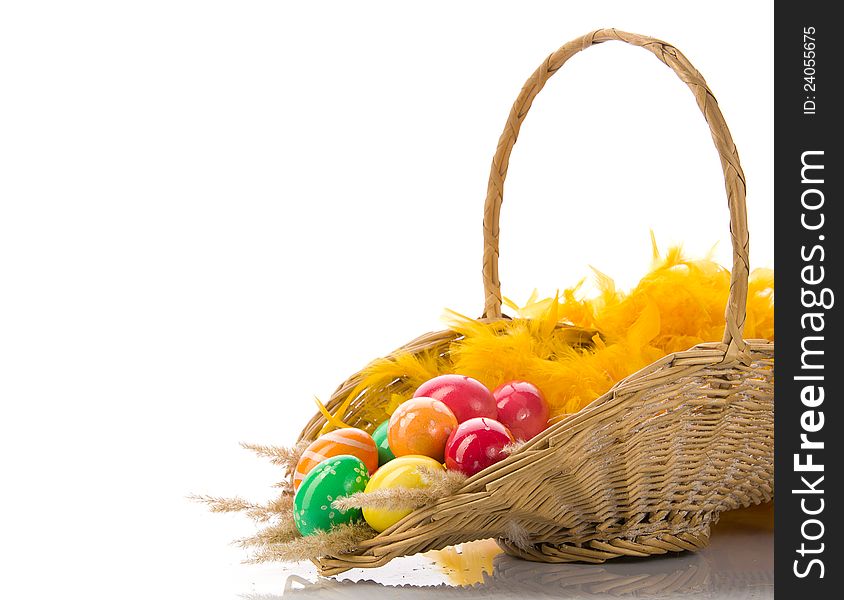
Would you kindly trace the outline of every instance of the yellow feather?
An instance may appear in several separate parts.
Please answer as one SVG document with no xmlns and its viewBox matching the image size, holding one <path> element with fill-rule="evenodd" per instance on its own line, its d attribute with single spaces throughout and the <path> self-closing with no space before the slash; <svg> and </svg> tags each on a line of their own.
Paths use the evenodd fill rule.
<svg viewBox="0 0 844 600">
<path fill-rule="evenodd" d="M 672 352 L 683 351 L 699 343 L 721 340 L 730 278 L 730 271 L 712 261 L 711 255 L 699 260 L 687 260 L 679 246 L 672 247 L 662 256 L 651 231 L 653 265 L 650 270 L 629 293 L 618 290 L 610 276 L 592 268 L 599 295 L 590 299 L 579 299 L 582 281 L 550 298 L 540 299 L 536 289 L 522 306 L 505 297 L 502 304 L 515 313 L 512 319 L 487 324 L 447 309 L 444 319 L 451 330 L 460 335 L 444 353 L 403 354 L 374 361 L 362 372 L 360 382 L 328 422 L 341 422 L 351 402 L 361 394 L 382 399 L 377 402 L 363 402 L 366 419 L 375 424 L 385 418 L 424 381 L 442 373 L 460 373 L 477 379 L 492 389 L 511 379 L 526 379 L 542 389 L 549 401 L 554 419 L 578 411 L 621 379 Z M 750 276 L 744 337 L 774 340 L 774 273 L 769 269 L 756 269 Z"/>
<path fill-rule="evenodd" d="M 322 402 L 315 396 L 314 399 L 319 411 L 326 418 L 326 422 L 320 431 L 320 435 L 326 432 L 332 428 L 344 428 L 349 426 L 335 416 L 330 413 Z M 340 413 L 339 409 L 336 413 Z"/>
</svg>

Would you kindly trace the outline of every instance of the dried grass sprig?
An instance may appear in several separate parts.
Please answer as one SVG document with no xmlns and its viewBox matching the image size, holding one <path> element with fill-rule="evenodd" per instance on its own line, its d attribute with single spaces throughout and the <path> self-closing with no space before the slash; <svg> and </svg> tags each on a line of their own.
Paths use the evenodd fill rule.
<svg viewBox="0 0 844 600">
<path fill-rule="evenodd" d="M 523 447 L 527 442 L 523 440 L 519 439 L 514 442 L 505 445 L 501 450 L 502 454 L 509 455 L 514 453 Z"/>
<path fill-rule="evenodd" d="M 244 513 L 249 517 L 258 522 L 265 522 L 277 517 L 283 516 L 291 511 L 293 499 L 291 494 L 285 492 L 264 504 L 259 504 L 245 500 L 239 497 L 219 497 L 207 495 L 191 495 L 187 499 L 205 504 L 212 513 L 233 513 L 237 512 Z"/>
<path fill-rule="evenodd" d="M 260 505 L 246 500 L 239 497 L 219 497 L 208 495 L 195 494 L 188 496 L 189 500 L 205 504 L 211 513 L 223 513 L 244 512 L 260 508 Z"/>
<path fill-rule="evenodd" d="M 251 451 L 264 458 L 268 458 L 273 465 L 281 466 L 288 472 L 293 469 L 299 460 L 306 447 L 307 447 L 311 441 L 303 440 L 290 447 L 277 446 L 247 443 L 241 442 L 241 447 Z"/>
<path fill-rule="evenodd" d="M 527 550 L 531 548 L 530 534 L 528 530 L 514 520 L 510 520 L 505 527 L 504 537 L 522 550 Z"/>
<path fill-rule="evenodd" d="M 351 551 L 362 541 L 375 536 L 376 532 L 364 523 L 351 523 L 334 526 L 331 531 L 299 537 L 280 543 L 268 543 L 262 546 L 245 562 L 250 563 L 259 563 L 276 561 L 291 562 L 309 560 L 315 557 L 343 554 Z"/>
<path fill-rule="evenodd" d="M 427 490 L 419 488 L 415 489 L 405 488 L 378 489 L 370 492 L 360 492 L 334 500 L 331 504 L 332 508 L 344 511 L 354 508 L 366 508 L 396 510 L 421 507 L 436 499 L 431 497 Z"/>
<path fill-rule="evenodd" d="M 467 478 L 464 474 L 458 471 L 453 471 L 437 469 L 433 469 L 423 466 L 418 468 L 421 480 L 426 486 L 431 495 L 437 498 L 441 498 L 452 494 L 463 485 Z"/>
<path fill-rule="evenodd" d="M 266 527 L 250 537 L 240 539 L 233 542 L 243 548 L 262 547 L 272 545 L 287 543 L 297 538 L 301 537 L 293 521 L 291 512 L 290 517 L 281 521 L 277 524 Z"/>
<path fill-rule="evenodd" d="M 288 493 L 282 493 L 282 494 L 266 503 L 263 507 L 267 512 L 278 514 L 287 513 L 291 511 L 293 506 L 293 495 Z"/>
<path fill-rule="evenodd" d="M 264 522 L 276 519 L 288 519 L 292 520 L 293 495 L 289 493 L 285 492 L 263 505 L 258 506 L 246 511 L 247 516 L 258 522 Z"/>
<path fill-rule="evenodd" d="M 462 486 L 466 479 L 465 475 L 456 471 L 446 471 L 419 467 L 420 478 L 426 487 L 420 488 L 396 488 L 375 490 L 370 492 L 359 492 L 346 497 L 339 498 L 332 502 L 332 508 L 345 511 L 351 508 L 379 508 L 393 510 L 415 509 L 432 503 L 441 498 L 449 496 Z"/>
</svg>

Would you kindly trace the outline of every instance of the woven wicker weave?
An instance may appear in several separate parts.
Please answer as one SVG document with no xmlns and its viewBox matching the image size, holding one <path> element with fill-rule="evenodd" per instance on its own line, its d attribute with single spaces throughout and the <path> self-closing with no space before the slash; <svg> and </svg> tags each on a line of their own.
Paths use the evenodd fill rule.
<svg viewBox="0 0 844 600">
<path fill-rule="evenodd" d="M 379 567 L 394 558 L 477 539 L 496 538 L 507 553 L 530 560 L 550 562 L 584 561 L 597 563 L 620 556 L 644 556 L 699 549 L 707 544 L 710 530 L 720 512 L 770 500 L 773 492 L 773 342 L 742 339 L 748 284 L 748 243 L 744 177 L 732 138 L 715 99 L 701 75 L 676 48 L 660 40 L 605 28 L 571 41 L 549 56 L 527 81 L 513 107 L 494 156 L 484 212 L 484 256 L 485 318 L 502 319 L 498 261 L 499 212 L 510 154 L 530 105 L 547 80 L 572 56 L 594 44 L 616 40 L 647 49 L 668 66 L 689 86 L 710 128 L 723 168 L 730 214 L 733 266 L 723 339 L 669 355 L 625 379 L 576 414 L 558 422 L 504 460 L 470 478 L 455 494 L 415 511 L 384 532 L 362 543 L 353 553 L 314 560 L 324 575 L 336 574 L 353 567 Z M 393 393 L 407 394 L 413 391 L 398 379 L 385 388 L 364 390 L 341 417 L 347 424 L 371 430 L 376 425 L 360 417 L 360 407 L 374 403 L 386 404 Z M 457 334 L 446 331 L 426 334 L 396 352 L 446 351 Z M 342 384 L 326 405 L 334 411 L 361 381 L 358 373 Z M 326 421 L 319 413 L 305 427 L 299 439 L 313 439 Z"/>
</svg>

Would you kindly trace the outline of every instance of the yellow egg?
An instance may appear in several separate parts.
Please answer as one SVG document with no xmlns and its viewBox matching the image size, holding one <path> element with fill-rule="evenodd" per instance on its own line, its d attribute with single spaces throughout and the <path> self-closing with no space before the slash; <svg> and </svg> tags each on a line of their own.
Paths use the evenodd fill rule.
<svg viewBox="0 0 844 600">
<path fill-rule="evenodd" d="M 416 489 L 425 487 L 419 472 L 419 467 L 425 467 L 432 470 L 444 470 L 443 465 L 433 458 L 420 455 L 404 455 L 396 458 L 380 467 L 370 479 L 364 492 L 370 492 L 381 489 L 404 488 Z M 379 533 L 385 530 L 412 512 L 412 508 L 400 510 L 390 510 L 378 508 L 363 508 L 363 517 L 370 526 Z"/>
</svg>

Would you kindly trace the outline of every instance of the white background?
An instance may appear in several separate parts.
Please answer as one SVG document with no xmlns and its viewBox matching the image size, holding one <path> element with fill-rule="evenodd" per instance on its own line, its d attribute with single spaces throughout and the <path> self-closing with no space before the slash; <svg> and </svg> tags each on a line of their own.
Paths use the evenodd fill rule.
<svg viewBox="0 0 844 600">
<path fill-rule="evenodd" d="M 482 207 L 490 161 L 511 104 L 531 71 L 557 46 L 592 29 L 610 26 L 660 37 L 680 48 L 707 78 L 731 127 L 747 175 L 752 266 L 772 266 L 772 163 L 773 74 L 771 2 L 656 3 L 472 2 L 2 2 L 0 12 L 0 517 L 0 590 L 3 596 L 168 597 L 230 598 L 256 589 L 251 583 L 274 568 L 239 566 L 243 551 L 226 543 L 251 531 L 249 521 L 212 515 L 183 500 L 192 491 L 265 498 L 277 473 L 236 445 L 242 440 L 286 444 L 314 411 L 312 395 L 326 398 L 345 376 L 417 335 L 438 327 L 444 306 L 476 316 L 481 312 Z M 505 294 L 522 302 L 535 286 L 548 295 L 588 274 L 590 263 L 629 287 L 649 264 L 649 228 L 663 245 L 679 240 L 698 256 L 718 242 L 717 258 L 729 264 L 727 212 L 719 161 L 689 89 L 647 51 L 608 42 L 572 59 L 538 97 L 513 154 L 502 215 L 501 274 Z"/>
</svg>

